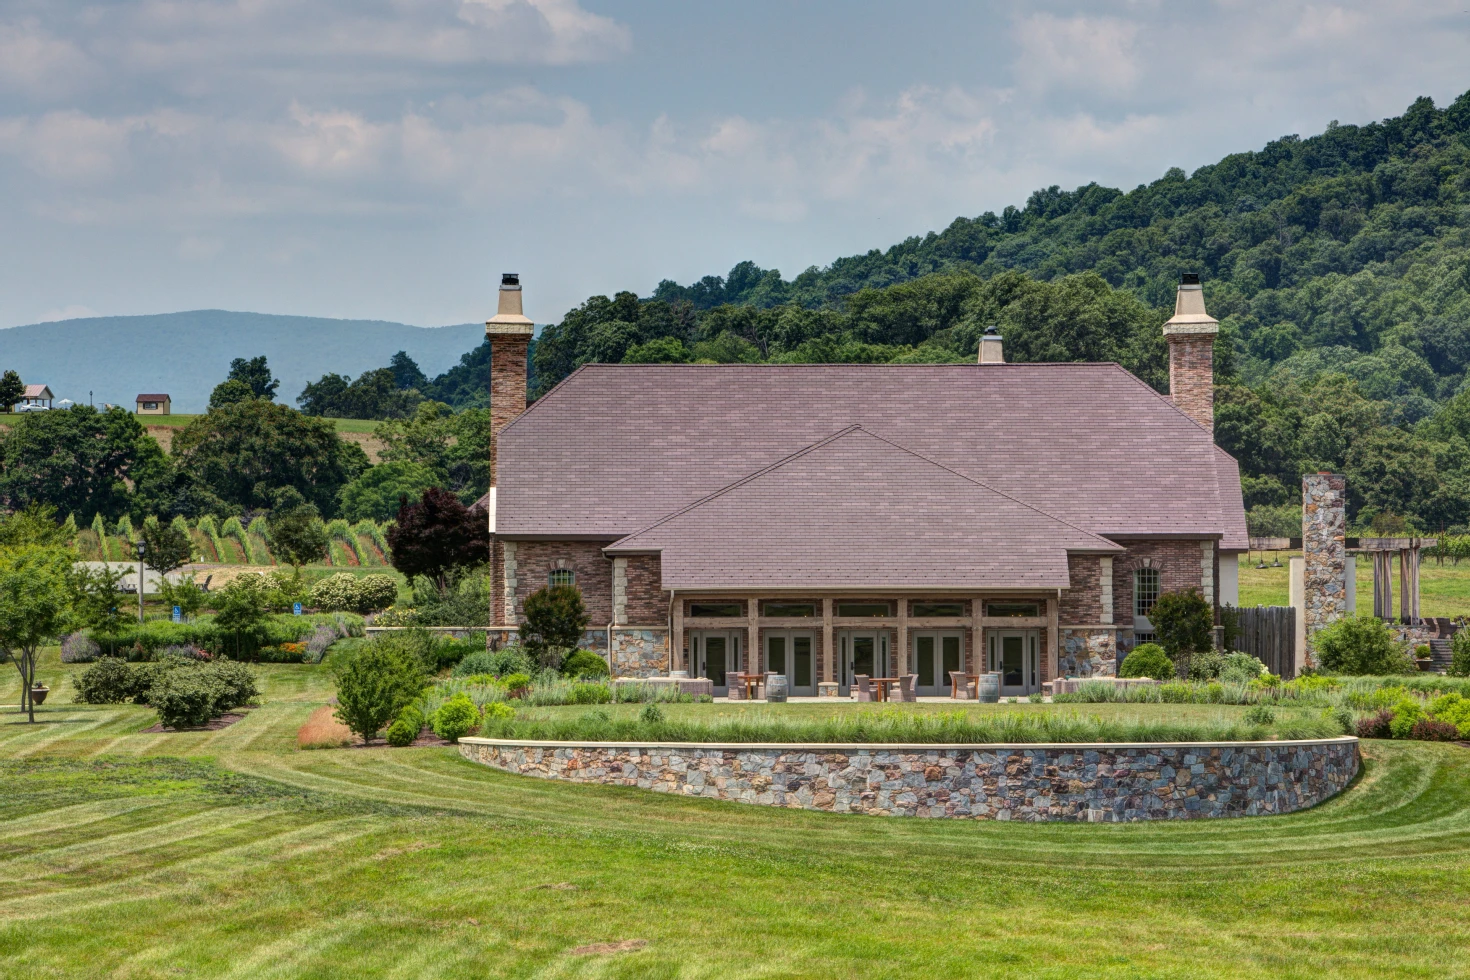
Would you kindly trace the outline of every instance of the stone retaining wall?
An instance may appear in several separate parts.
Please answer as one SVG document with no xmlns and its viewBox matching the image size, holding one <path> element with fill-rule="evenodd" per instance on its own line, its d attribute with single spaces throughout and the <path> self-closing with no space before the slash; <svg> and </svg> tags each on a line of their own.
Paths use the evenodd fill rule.
<svg viewBox="0 0 1470 980">
<path fill-rule="evenodd" d="M 744 745 L 575 743 L 461 739 L 463 757 L 509 772 L 543 778 L 628 786 L 682 795 L 842 813 L 974 819 L 1102 822 L 1277 814 L 1308 808 L 1340 792 L 1357 774 L 1359 762 L 1357 738 L 1289 742 L 960 745 Z"/>
</svg>

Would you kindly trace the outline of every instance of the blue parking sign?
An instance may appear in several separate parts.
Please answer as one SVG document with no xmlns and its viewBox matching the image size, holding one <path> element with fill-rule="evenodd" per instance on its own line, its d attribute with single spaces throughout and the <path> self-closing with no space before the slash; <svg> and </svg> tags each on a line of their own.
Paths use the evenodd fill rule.
<svg viewBox="0 0 1470 980">
<path fill-rule="evenodd" d="M 182 619 L 181 607 L 176 605 L 172 607 L 172 621 L 176 624 L 181 623 Z"/>
<path fill-rule="evenodd" d="M 293 605 L 293 614 L 297 616 L 302 615 L 302 604 L 299 602 L 295 602 Z"/>
</svg>

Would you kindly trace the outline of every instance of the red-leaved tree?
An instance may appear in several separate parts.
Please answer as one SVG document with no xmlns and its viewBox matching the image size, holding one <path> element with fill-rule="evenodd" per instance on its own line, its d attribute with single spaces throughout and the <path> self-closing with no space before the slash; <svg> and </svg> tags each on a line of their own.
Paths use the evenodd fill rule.
<svg viewBox="0 0 1470 980">
<path fill-rule="evenodd" d="M 447 591 L 451 574 L 454 570 L 475 568 L 490 561 L 490 542 L 487 512 L 481 508 L 467 508 L 450 492 L 437 488 L 427 488 L 418 504 L 409 504 L 406 496 L 400 496 L 400 505 L 395 524 L 388 533 L 393 566 L 411 580 L 415 575 L 423 575 L 433 581 L 442 594 Z"/>
</svg>

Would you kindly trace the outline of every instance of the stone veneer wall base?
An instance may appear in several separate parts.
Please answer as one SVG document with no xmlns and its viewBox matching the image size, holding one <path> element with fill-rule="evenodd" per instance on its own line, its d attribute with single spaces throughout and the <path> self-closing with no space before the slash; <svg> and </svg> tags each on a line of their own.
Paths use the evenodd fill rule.
<svg viewBox="0 0 1470 980">
<path fill-rule="evenodd" d="M 1357 738 L 1273 742 L 950 745 L 572 743 L 465 738 L 459 751 L 467 759 L 520 775 L 641 788 L 680 795 L 831 812 L 939 818 L 1100 822 L 1284 814 L 1316 805 L 1346 788 L 1360 768 Z"/>
</svg>

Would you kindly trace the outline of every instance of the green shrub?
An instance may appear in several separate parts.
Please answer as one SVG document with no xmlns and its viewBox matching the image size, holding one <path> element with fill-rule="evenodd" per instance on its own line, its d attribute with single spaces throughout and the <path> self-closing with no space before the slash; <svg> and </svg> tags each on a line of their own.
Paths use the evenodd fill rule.
<svg viewBox="0 0 1470 980">
<path fill-rule="evenodd" d="M 1210 651 L 1213 643 L 1214 609 L 1196 588 L 1182 591 L 1168 592 L 1161 594 L 1148 615 L 1156 635 L 1169 656 L 1178 664 L 1188 665 L 1193 655 Z"/>
<path fill-rule="evenodd" d="M 201 670 L 165 670 L 156 676 L 147 693 L 147 700 L 158 712 L 161 723 L 170 728 L 200 727 L 223 712 L 217 708 L 224 696 L 216 677 Z"/>
<path fill-rule="evenodd" d="M 576 650 L 567 657 L 562 663 L 560 669 L 564 675 L 576 678 L 606 676 L 610 673 L 606 662 L 603 658 L 588 650 Z"/>
<path fill-rule="evenodd" d="M 1311 645 L 1316 650 L 1322 669 L 1335 673 L 1353 675 L 1385 675 L 1417 670 L 1417 666 L 1407 657 L 1404 646 L 1396 642 L 1388 626 L 1380 620 L 1369 616 L 1350 615 L 1342 617 L 1315 633 L 1311 638 Z"/>
<path fill-rule="evenodd" d="M 1194 653 L 1190 658 L 1188 664 L 1188 679 L 1198 681 L 1204 681 L 1218 679 L 1227 659 L 1222 653 L 1214 650 L 1205 650 Z"/>
<path fill-rule="evenodd" d="M 1438 696 L 1431 701 L 1427 709 L 1428 713 L 1437 720 L 1455 725 L 1462 738 L 1470 739 L 1470 701 L 1457 692 L 1449 692 Z"/>
<path fill-rule="evenodd" d="M 509 705 L 503 702 L 490 702 L 483 707 L 485 721 L 505 721 L 515 718 L 515 710 Z"/>
<path fill-rule="evenodd" d="M 221 712 L 251 703 L 259 696 L 259 692 L 255 673 L 243 663 L 227 661 L 218 661 L 213 663 L 203 664 L 193 669 L 213 678 L 219 689 L 219 696 L 216 706 Z"/>
<path fill-rule="evenodd" d="M 1404 697 L 1397 702 L 1392 709 L 1393 717 L 1389 727 L 1392 737 L 1396 739 L 1407 739 L 1416 723 L 1425 716 L 1424 707 L 1418 699 L 1411 697 Z"/>
<path fill-rule="evenodd" d="M 1161 700 L 1166 703 L 1189 703 L 1194 700 L 1192 687 L 1187 683 L 1172 682 L 1161 685 L 1159 691 Z"/>
<path fill-rule="evenodd" d="M 333 664 L 338 672 L 338 707 L 334 716 L 368 743 L 408 704 L 418 696 L 425 683 L 424 663 L 404 646 L 376 639 L 363 645 L 341 659 L 333 658 Z"/>
<path fill-rule="evenodd" d="M 663 712 L 656 703 L 651 702 L 644 705 L 639 714 L 639 722 L 646 725 L 657 724 L 664 721 L 665 717 Z"/>
<path fill-rule="evenodd" d="M 1136 647 L 1125 658 L 1118 671 L 1119 676 L 1125 678 L 1148 678 L 1156 680 L 1167 680 L 1176 677 L 1176 667 L 1162 647 L 1153 643 L 1143 643 Z"/>
<path fill-rule="evenodd" d="M 467 695 L 461 693 L 453 696 L 441 705 L 430 720 L 432 728 L 439 737 L 453 743 L 473 729 L 481 720 L 480 710 Z"/>
<path fill-rule="evenodd" d="M 1449 674 L 1456 677 L 1470 677 L 1470 629 L 1462 628 L 1455 633 L 1452 642 L 1452 656 L 1451 663 L 1448 669 Z"/>
<path fill-rule="evenodd" d="M 518 692 L 523 692 L 531 686 L 532 678 L 527 674 L 519 673 L 503 676 L 500 681 L 513 696 Z"/>
<path fill-rule="evenodd" d="M 385 738 L 389 745 L 396 747 L 406 747 L 412 745 L 419 735 L 425 723 L 424 715 L 415 701 L 406 705 L 386 731 Z"/>
<path fill-rule="evenodd" d="M 1246 710 L 1241 717 L 1244 722 L 1255 725 L 1270 725 L 1275 723 L 1275 712 L 1269 707 L 1262 705 L 1254 705 Z"/>
<path fill-rule="evenodd" d="M 510 645 L 494 651 L 482 649 L 468 654 L 456 665 L 453 672 L 455 676 L 468 676 L 478 674 L 488 674 L 500 677 L 517 674 L 529 675 L 533 670 L 534 666 L 530 657 L 523 648 L 517 645 Z"/>
<path fill-rule="evenodd" d="M 1259 659 L 1242 652 L 1231 652 L 1224 657 L 1218 676 L 1223 683 L 1244 684 L 1268 676 L 1265 666 Z"/>
<path fill-rule="evenodd" d="M 524 646 L 544 667 L 553 668 L 560 663 L 560 652 L 575 649 L 580 642 L 589 621 L 580 591 L 574 585 L 545 586 L 527 597 L 523 605 L 526 622 L 522 632 Z"/>
<path fill-rule="evenodd" d="M 123 659 L 107 657 L 99 659 L 73 678 L 76 691 L 73 700 L 79 703 L 98 704 L 121 703 L 132 699 L 139 693 L 138 678 L 134 670 Z"/>
<path fill-rule="evenodd" d="M 361 577 L 358 582 L 358 606 L 354 611 L 369 612 L 386 609 L 394 605 L 398 597 L 398 584 L 392 577 L 382 573 L 373 573 Z"/>
</svg>

